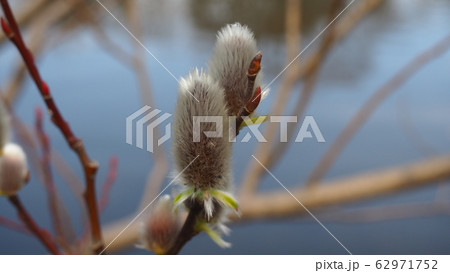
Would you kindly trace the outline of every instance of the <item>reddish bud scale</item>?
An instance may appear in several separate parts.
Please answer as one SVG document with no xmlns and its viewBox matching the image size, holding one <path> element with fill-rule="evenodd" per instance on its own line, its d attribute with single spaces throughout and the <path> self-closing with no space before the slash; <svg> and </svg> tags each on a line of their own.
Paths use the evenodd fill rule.
<svg viewBox="0 0 450 273">
<path fill-rule="evenodd" d="M 259 104 L 261 100 L 261 87 L 258 86 L 255 91 L 253 96 L 249 102 L 247 104 L 245 108 L 245 110 L 249 113 L 253 113 L 259 105 Z"/>
<path fill-rule="evenodd" d="M 2 16 L 1 21 L 1 26 L 6 36 L 10 37 L 11 35 L 12 34 L 8 24 L 6 22 Z"/>
<path fill-rule="evenodd" d="M 49 96 L 50 94 L 50 90 L 46 82 L 44 81 L 43 80 L 41 84 L 42 88 L 42 91 L 44 96 Z"/>
<path fill-rule="evenodd" d="M 256 74 L 260 71 L 261 67 L 262 52 L 258 52 L 256 56 L 252 59 L 250 66 L 248 70 L 248 76 L 256 76 Z"/>
</svg>

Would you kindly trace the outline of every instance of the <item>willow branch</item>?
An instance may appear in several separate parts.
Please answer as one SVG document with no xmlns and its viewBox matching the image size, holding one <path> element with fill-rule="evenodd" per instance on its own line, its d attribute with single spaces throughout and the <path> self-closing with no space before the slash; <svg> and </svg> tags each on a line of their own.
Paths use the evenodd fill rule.
<svg viewBox="0 0 450 273">
<path fill-rule="evenodd" d="M 61 254 L 57 246 L 53 241 L 49 233 L 38 226 L 30 215 L 25 208 L 17 195 L 13 195 L 8 198 L 10 202 L 16 209 L 19 217 L 27 227 L 41 242 L 47 249 L 51 253 L 56 255 Z"/>
<path fill-rule="evenodd" d="M 66 232 L 68 232 L 63 224 L 63 220 L 59 212 L 66 209 L 60 200 L 54 181 L 51 167 L 50 142 L 48 135 L 45 132 L 43 128 L 43 116 L 42 109 L 38 108 L 36 111 L 35 127 L 38 138 L 42 148 L 41 165 L 43 176 L 43 181 L 46 191 L 51 219 L 52 219 L 52 225 L 58 241 L 65 251 L 70 253 L 70 244 L 67 240 Z"/>
<path fill-rule="evenodd" d="M 334 43 L 335 37 L 335 25 L 331 24 L 324 36 L 317 52 L 315 61 L 311 68 L 305 76 L 305 81 L 300 94 L 299 98 L 291 115 L 299 118 L 303 116 L 308 106 L 313 94 L 320 70 Z M 276 142 L 270 151 L 270 155 L 265 163 L 265 168 L 270 168 L 278 162 L 291 142 L 290 141 L 293 137 L 295 124 L 288 124 L 287 135 L 288 142 Z M 328 18 L 328 23 L 332 22 L 336 16 L 340 11 L 343 4 L 343 0 L 335 0 L 331 3 Z"/>
<path fill-rule="evenodd" d="M 402 219 L 408 219 L 422 217 L 428 217 L 440 215 L 450 215 L 450 203 L 447 199 L 446 201 L 422 202 L 418 202 L 379 206 L 359 209 L 343 210 L 333 210 L 328 212 L 324 212 L 317 215 L 320 220 L 337 223 L 360 223 L 377 222 Z"/>
<path fill-rule="evenodd" d="M 174 255 L 179 253 L 183 246 L 195 236 L 199 233 L 198 232 L 195 227 L 196 227 L 197 220 L 199 215 L 202 211 L 202 206 L 197 202 L 195 202 L 190 210 L 188 215 L 182 228 L 176 239 L 174 244 L 172 248 L 168 251 L 167 255 Z"/>
<path fill-rule="evenodd" d="M 286 36 L 285 34 L 287 56 L 286 57 L 286 65 L 288 65 L 297 55 L 301 45 L 301 21 L 302 15 L 301 4 L 301 0 L 288 0 L 286 6 L 286 22 L 285 20 Z M 299 68 L 299 62 L 293 62 L 282 79 L 281 87 L 278 91 L 278 96 L 270 112 L 270 114 L 275 116 L 282 115 L 286 104 L 290 96 L 291 91 L 297 79 L 297 74 L 296 72 Z M 240 190 L 240 194 L 245 195 L 254 192 L 258 185 L 260 176 L 264 169 L 258 164 L 252 161 L 248 167 L 246 172 L 242 180 L 242 185 Z M 255 151 L 257 158 L 261 160 L 263 163 L 268 160 L 270 147 L 272 142 L 275 138 L 276 134 L 276 123 L 268 123 L 264 135 L 267 140 L 267 143 L 259 143 Z"/>
<path fill-rule="evenodd" d="M 54 1 L 46 0 L 35 0 L 33 1 L 28 1 L 25 6 L 25 4 L 21 5 L 24 7 L 21 11 L 17 16 L 17 22 L 18 24 L 23 26 L 27 26 L 32 22 L 34 22 L 35 17 L 39 15 L 41 11 L 46 9 L 47 4 Z M 0 45 L 5 41 L 7 40 L 7 36 L 2 33 L 0 33 Z"/>
<path fill-rule="evenodd" d="M 411 110 L 406 100 L 399 100 L 396 108 L 398 123 L 400 128 L 403 132 L 406 138 L 411 144 L 412 146 L 416 148 L 422 156 L 428 156 L 437 155 L 438 151 L 434 148 L 432 144 L 427 141 L 422 135 L 420 131 L 414 126 L 413 121 L 411 115 Z"/>
<path fill-rule="evenodd" d="M 440 180 L 450 178 L 450 155 L 445 157 L 435 157 L 427 160 L 390 168 L 327 181 L 314 187 L 293 189 L 292 193 L 302 204 L 310 210 L 314 210 L 373 199 L 435 184 Z M 302 207 L 289 193 L 284 190 L 265 194 L 251 194 L 240 199 L 241 217 L 230 214 L 231 219 L 236 222 L 258 220 L 265 218 L 278 218 L 305 215 L 306 211 Z M 132 246 L 138 238 L 139 230 L 136 225 L 126 230 L 108 249 L 113 252 Z M 126 218 L 106 226 L 104 231 L 106 241 L 113 240 L 133 218 Z"/>
<path fill-rule="evenodd" d="M 87 206 L 90 219 L 91 228 L 94 252 L 100 253 L 103 248 L 103 242 L 102 238 L 98 211 L 96 197 L 95 178 L 98 168 L 98 163 L 90 159 L 83 144 L 82 140 L 76 137 L 73 133 L 69 125 L 64 119 L 54 101 L 47 84 L 43 81 L 35 64 L 33 56 L 26 46 L 23 40 L 17 24 L 14 17 L 7 0 L 0 0 L 1 5 L 4 11 L 8 24 L 2 19 L 2 28 L 7 36 L 17 48 L 21 55 L 48 109 L 51 119 L 61 132 L 72 150 L 77 154 L 84 171 L 86 185 L 86 189 L 84 195 Z"/>
<path fill-rule="evenodd" d="M 375 92 L 369 100 L 365 103 L 344 128 L 336 139 L 326 152 L 312 172 L 308 180 L 307 184 L 311 186 L 321 180 L 341 152 L 356 133 L 384 100 L 408 80 L 413 75 L 426 64 L 443 54 L 450 48 L 450 35 L 449 35 L 416 57 L 404 67 L 379 89 Z"/>
<path fill-rule="evenodd" d="M 335 27 L 333 44 L 336 44 L 348 35 L 361 21 L 367 17 L 367 15 L 376 10 L 385 0 L 366 0 L 364 1 L 359 1 L 355 2 L 349 10 L 339 18 L 339 21 L 335 22 L 336 26 Z M 295 72 L 298 79 L 303 78 L 310 73 L 320 58 L 320 54 L 319 50 L 317 50 L 309 55 L 303 63 L 303 65 Z"/>
<path fill-rule="evenodd" d="M 436 157 L 428 160 L 390 169 L 355 175 L 341 179 L 337 179 L 319 184 L 314 187 L 299 188 L 291 192 L 302 204 L 310 210 L 360 201 L 372 199 L 377 197 L 390 195 L 415 188 L 438 183 L 442 179 L 450 178 L 450 156 L 445 157 Z M 285 217 L 291 215 L 297 215 L 306 213 L 302 206 L 286 191 L 280 191 L 264 194 L 259 194 L 255 197 L 250 196 L 241 200 L 242 216 L 243 219 L 256 219 L 276 217 Z"/>
<path fill-rule="evenodd" d="M 32 234 L 28 228 L 21 223 L 17 222 L 7 218 L 0 216 L 0 226 L 2 226 L 18 232 L 28 235 L 32 236 L 35 234 Z"/>
<path fill-rule="evenodd" d="M 146 184 L 140 203 L 140 209 L 142 209 L 148 205 L 156 196 L 161 189 L 161 187 L 167 176 L 169 169 L 169 165 L 167 156 L 162 146 L 155 146 L 154 152 L 151 155 L 153 159 L 154 165 L 147 175 Z M 134 38 L 130 37 L 130 41 L 132 42 L 133 50 L 131 66 L 135 73 L 139 87 L 142 103 L 145 105 L 155 105 L 151 84 L 150 76 L 146 63 L 146 59 L 147 53 L 144 49 Z M 127 21 L 131 30 L 137 39 L 143 41 L 144 37 L 143 32 L 142 19 L 139 8 L 136 1 L 127 1 L 125 7 Z M 155 128 L 154 132 L 153 132 L 156 139 L 160 138 L 161 134 L 159 128 Z"/>
<path fill-rule="evenodd" d="M 109 164 L 109 168 L 108 172 L 107 177 L 104 182 L 103 182 L 99 200 L 99 209 L 100 213 L 104 211 L 108 205 L 110 193 L 113 185 L 117 178 L 118 173 L 117 168 L 118 170 L 118 158 L 115 156 L 110 159 Z"/>
</svg>

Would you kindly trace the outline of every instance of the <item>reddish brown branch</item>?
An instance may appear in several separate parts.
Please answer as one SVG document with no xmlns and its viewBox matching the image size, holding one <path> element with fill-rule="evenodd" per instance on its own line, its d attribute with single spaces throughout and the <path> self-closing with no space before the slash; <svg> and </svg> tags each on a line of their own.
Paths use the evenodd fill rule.
<svg viewBox="0 0 450 273">
<path fill-rule="evenodd" d="M 17 195 L 9 196 L 9 201 L 13 204 L 17 211 L 19 217 L 28 228 L 42 243 L 47 249 L 51 253 L 57 255 L 61 254 L 57 246 L 53 241 L 48 231 L 42 229 L 38 226 L 30 215 L 25 208 Z"/>
<path fill-rule="evenodd" d="M 91 228 L 94 253 L 100 253 L 103 248 L 103 243 L 96 198 L 95 179 L 98 167 L 98 164 L 89 157 L 81 140 L 74 135 L 69 125 L 64 119 L 54 101 L 51 94 L 48 86 L 42 79 L 34 62 L 33 56 L 26 46 L 23 40 L 19 29 L 13 14 L 7 0 L 0 0 L 7 22 L 2 19 L 1 23 L 3 30 L 8 38 L 14 43 L 21 55 L 48 109 L 52 121 L 59 129 L 65 138 L 68 144 L 71 148 L 77 154 L 83 168 L 86 184 L 86 189 L 84 195 L 88 210 Z"/>
<path fill-rule="evenodd" d="M 70 252 L 70 245 L 66 238 L 65 234 L 70 231 L 64 230 L 63 220 L 61 217 L 60 213 L 64 207 L 59 201 L 59 197 L 54 181 L 51 168 L 51 150 L 50 141 L 48 136 L 45 132 L 43 128 L 43 113 L 41 108 L 37 108 L 35 114 L 35 127 L 38 138 L 42 148 L 42 156 L 40 161 L 43 175 L 43 183 L 45 187 L 47 195 L 49 209 L 51 216 L 53 229 L 56 235 L 58 241 L 65 251 Z"/>
<path fill-rule="evenodd" d="M 99 204 L 99 209 L 100 213 L 104 211 L 108 204 L 110 193 L 111 190 L 114 183 L 117 178 L 118 158 L 115 156 L 110 158 L 109 165 L 109 169 L 108 174 L 106 179 L 102 185 L 102 188 L 100 193 Z"/>
<path fill-rule="evenodd" d="M 33 235 L 27 227 L 20 223 L 4 217 L 0 216 L 0 226 L 3 226 L 12 230 L 23 233 L 29 235 Z"/>
<path fill-rule="evenodd" d="M 198 231 L 195 229 L 198 217 L 202 211 L 202 205 L 197 202 L 193 202 L 193 206 L 190 210 L 185 222 L 174 244 L 171 249 L 166 253 L 169 255 L 174 255 L 178 254 L 185 244 L 198 234 Z"/>
</svg>

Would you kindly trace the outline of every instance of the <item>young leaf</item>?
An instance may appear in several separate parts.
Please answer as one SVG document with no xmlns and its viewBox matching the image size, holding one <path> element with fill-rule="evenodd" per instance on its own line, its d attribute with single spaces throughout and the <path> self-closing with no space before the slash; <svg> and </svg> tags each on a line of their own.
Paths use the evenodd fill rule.
<svg viewBox="0 0 450 273">
<path fill-rule="evenodd" d="M 223 191 L 213 189 L 210 192 L 213 197 L 225 205 L 229 207 L 234 209 L 237 213 L 239 210 L 239 205 L 237 201 L 229 194 Z"/>
<path fill-rule="evenodd" d="M 231 243 L 227 242 L 222 239 L 220 234 L 212 229 L 207 223 L 203 222 L 202 222 L 198 225 L 198 229 L 201 231 L 205 231 L 212 240 L 221 247 L 224 248 L 229 248 L 231 247 Z"/>
<path fill-rule="evenodd" d="M 194 188 L 188 188 L 187 190 L 183 191 L 175 197 L 174 201 L 173 202 L 174 206 L 174 210 L 176 210 L 179 206 L 180 205 L 186 200 L 190 197 L 191 197 L 194 192 Z"/>
</svg>

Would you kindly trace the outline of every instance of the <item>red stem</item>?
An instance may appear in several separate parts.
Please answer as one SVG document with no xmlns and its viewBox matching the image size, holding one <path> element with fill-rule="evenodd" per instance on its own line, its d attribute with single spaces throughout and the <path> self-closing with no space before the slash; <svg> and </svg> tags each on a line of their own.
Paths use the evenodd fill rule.
<svg viewBox="0 0 450 273">
<path fill-rule="evenodd" d="M 98 254 L 103 250 L 103 242 L 99 218 L 98 207 L 96 197 L 95 179 L 98 167 L 98 163 L 90 159 L 81 140 L 74 135 L 69 125 L 64 119 L 56 105 L 51 95 L 48 85 L 43 81 L 35 64 L 33 56 L 26 46 L 23 40 L 19 29 L 11 9 L 7 0 L 0 0 L 0 2 L 9 25 L 2 21 L 2 26 L 7 37 L 14 43 L 21 55 L 29 71 L 41 94 L 48 109 L 52 121 L 59 129 L 65 138 L 69 146 L 77 155 L 83 168 L 86 184 L 86 189 L 84 195 L 88 211 L 90 221 L 93 245 L 94 252 Z"/>
<path fill-rule="evenodd" d="M 18 216 L 32 233 L 40 240 L 50 253 L 57 255 L 61 254 L 58 248 L 51 238 L 49 233 L 45 230 L 40 228 L 35 222 L 25 208 L 17 195 L 9 196 L 9 201 L 14 205 L 17 210 Z"/>
<path fill-rule="evenodd" d="M 66 242 L 64 234 L 64 228 L 62 224 L 62 220 L 59 213 L 58 204 L 58 192 L 55 185 L 52 173 L 51 166 L 51 155 L 50 157 L 51 150 L 50 141 L 48 135 L 44 132 L 43 123 L 43 113 L 41 108 L 37 108 L 35 114 L 35 130 L 42 148 L 41 166 L 43 173 L 44 178 L 43 181 L 46 189 L 48 200 L 49 209 L 51 214 L 53 228 L 56 235 L 57 240 L 62 247 L 66 252 L 70 252 L 70 245 Z"/>
<path fill-rule="evenodd" d="M 23 233 L 27 235 L 33 236 L 33 235 L 28 228 L 21 223 L 17 222 L 14 221 L 4 217 L 0 216 L 0 225 L 15 231 Z"/>
<path fill-rule="evenodd" d="M 110 158 L 109 165 L 109 169 L 107 177 L 105 181 L 103 182 L 99 200 L 99 210 L 101 214 L 107 206 L 111 190 L 114 183 L 117 178 L 118 158 L 114 156 Z"/>
</svg>

